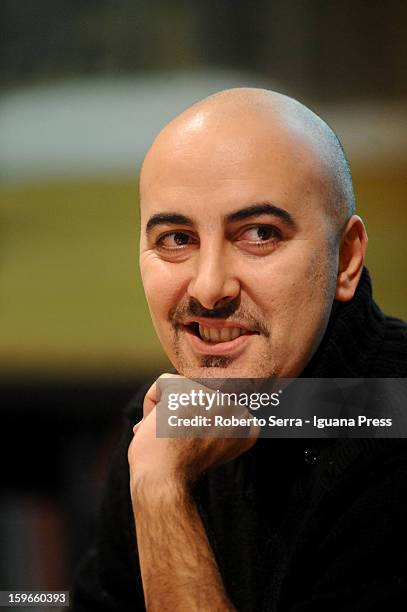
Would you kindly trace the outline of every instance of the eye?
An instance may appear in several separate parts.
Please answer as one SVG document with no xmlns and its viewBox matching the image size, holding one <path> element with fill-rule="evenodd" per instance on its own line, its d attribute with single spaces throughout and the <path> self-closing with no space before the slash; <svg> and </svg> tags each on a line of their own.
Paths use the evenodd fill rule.
<svg viewBox="0 0 407 612">
<path fill-rule="evenodd" d="M 160 249 L 175 250 L 180 249 L 191 244 L 195 242 L 192 236 L 185 232 L 177 231 L 173 232 L 170 232 L 159 237 L 156 243 L 156 247 Z"/>
<path fill-rule="evenodd" d="M 261 247 L 276 243 L 277 241 L 281 240 L 282 236 L 280 230 L 274 226 L 266 225 L 257 225 L 246 229 L 238 236 L 238 241 L 242 241 L 251 243 L 253 245 L 257 245 Z"/>
</svg>

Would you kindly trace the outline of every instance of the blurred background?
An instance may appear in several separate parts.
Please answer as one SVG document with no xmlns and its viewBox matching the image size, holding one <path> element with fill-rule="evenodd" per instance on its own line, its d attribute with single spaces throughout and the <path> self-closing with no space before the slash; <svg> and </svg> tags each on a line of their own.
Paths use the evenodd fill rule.
<svg viewBox="0 0 407 612">
<path fill-rule="evenodd" d="M 406 258 L 407 196 L 407 2 L 295 0 L 177 2 L 154 0 L 1 0 L 0 79 L 0 377 L 2 421 L 0 523 L 0 589 L 68 589 L 74 567 L 93 537 L 97 510 L 109 456 L 119 433 L 121 410 L 147 376 L 153 376 L 168 366 L 151 326 L 139 279 L 137 256 L 138 211 L 137 192 L 138 171 L 143 156 L 157 131 L 172 117 L 203 96 L 230 86 L 265 86 L 299 98 L 327 120 L 340 136 L 351 163 L 360 214 L 365 218 L 370 239 L 368 262 L 378 301 L 389 314 L 407 318 Z"/>
</svg>

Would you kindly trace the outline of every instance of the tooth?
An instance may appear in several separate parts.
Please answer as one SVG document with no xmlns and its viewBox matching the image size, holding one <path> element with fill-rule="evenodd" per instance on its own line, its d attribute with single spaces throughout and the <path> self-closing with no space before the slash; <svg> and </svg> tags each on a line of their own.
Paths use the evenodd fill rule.
<svg viewBox="0 0 407 612">
<path fill-rule="evenodd" d="M 205 327 L 201 325 L 199 327 L 199 331 L 201 336 L 203 340 L 207 341 L 211 341 L 211 339 L 210 328 Z"/>
<path fill-rule="evenodd" d="M 241 335 L 245 334 L 247 330 L 240 328 L 222 328 L 221 330 L 201 325 L 199 325 L 199 334 L 202 339 L 208 342 L 216 343 L 221 342 L 225 342 L 233 340 Z"/>
<path fill-rule="evenodd" d="M 220 333 L 217 329 L 211 328 L 209 328 L 209 330 L 210 340 L 215 343 L 220 341 Z"/>
<path fill-rule="evenodd" d="M 225 342 L 230 340 L 231 338 L 231 329 L 229 328 L 224 328 L 220 330 L 220 338 L 221 342 Z"/>
<path fill-rule="evenodd" d="M 221 331 L 221 340 L 222 342 L 231 341 L 235 339 L 242 334 L 240 328 L 223 328 Z"/>
</svg>

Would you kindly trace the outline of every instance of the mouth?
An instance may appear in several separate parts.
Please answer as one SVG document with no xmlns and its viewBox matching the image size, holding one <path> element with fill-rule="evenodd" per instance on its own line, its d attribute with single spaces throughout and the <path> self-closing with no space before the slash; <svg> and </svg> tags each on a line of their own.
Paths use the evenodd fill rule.
<svg viewBox="0 0 407 612">
<path fill-rule="evenodd" d="M 230 342 L 243 335 L 250 335 L 254 333 L 244 328 L 238 327 L 225 327 L 219 328 L 202 325 L 197 322 L 193 322 L 185 326 L 189 332 L 206 342 L 213 344 L 224 342 Z"/>
<path fill-rule="evenodd" d="M 233 322 L 227 322 L 224 320 L 194 320 L 181 325 L 188 336 L 194 349 L 201 354 L 230 354 L 243 347 L 253 335 L 258 335 L 257 331 L 249 329 Z"/>
</svg>

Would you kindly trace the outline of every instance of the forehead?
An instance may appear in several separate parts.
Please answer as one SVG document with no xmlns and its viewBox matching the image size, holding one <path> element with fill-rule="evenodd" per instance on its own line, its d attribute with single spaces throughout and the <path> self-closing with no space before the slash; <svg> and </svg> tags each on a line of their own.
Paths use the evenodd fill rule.
<svg viewBox="0 0 407 612">
<path fill-rule="evenodd" d="M 240 121 L 226 119 L 209 126 L 203 121 L 181 126 L 159 136 L 147 156 L 143 168 L 140 185 L 142 219 L 154 214 L 168 210 L 184 212 L 191 216 L 206 218 L 216 215 L 225 215 L 239 207 L 262 201 L 270 201 L 296 214 L 320 207 L 327 195 L 327 172 L 318 150 L 303 131 L 296 126 L 281 125 L 278 121 L 264 123 L 247 116 Z"/>
</svg>

